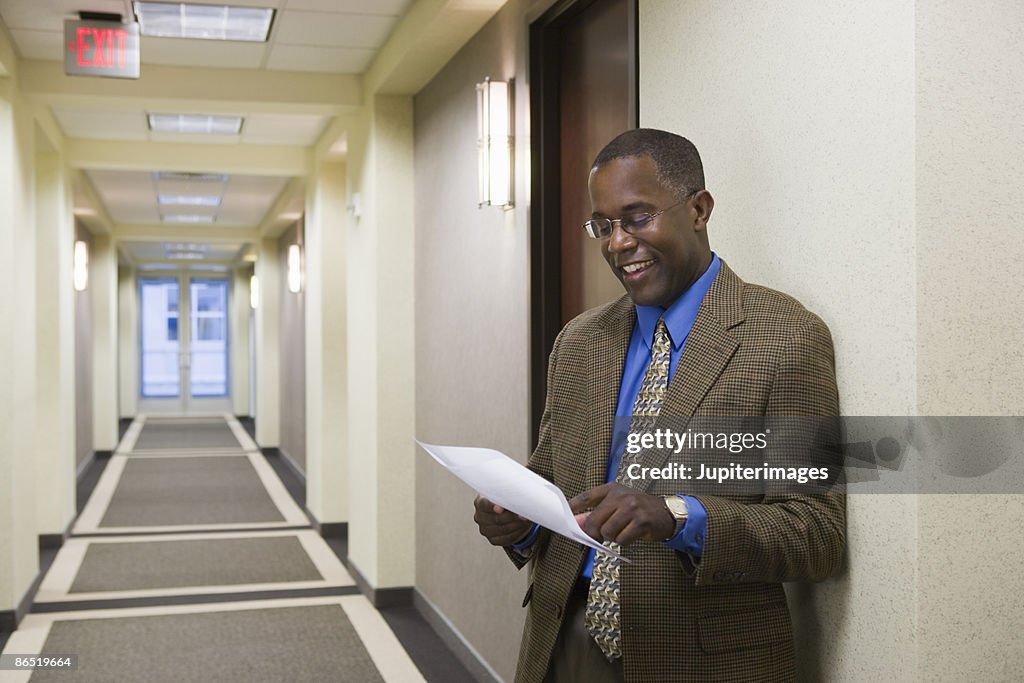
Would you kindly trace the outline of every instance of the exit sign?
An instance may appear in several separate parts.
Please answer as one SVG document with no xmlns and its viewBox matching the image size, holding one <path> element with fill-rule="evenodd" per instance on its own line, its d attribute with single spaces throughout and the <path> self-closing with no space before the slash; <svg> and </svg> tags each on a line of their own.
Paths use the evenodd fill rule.
<svg viewBox="0 0 1024 683">
<path fill-rule="evenodd" d="M 64 24 L 65 50 L 64 57 L 65 73 L 69 75 L 83 75 L 138 79 L 140 74 L 139 25 L 135 23 L 67 19 Z"/>
</svg>

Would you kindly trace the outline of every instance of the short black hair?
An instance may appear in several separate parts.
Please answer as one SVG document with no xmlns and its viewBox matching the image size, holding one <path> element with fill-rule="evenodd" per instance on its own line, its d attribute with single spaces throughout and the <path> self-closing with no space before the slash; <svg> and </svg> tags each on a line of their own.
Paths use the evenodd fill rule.
<svg viewBox="0 0 1024 683">
<path fill-rule="evenodd" d="M 706 187 L 702 163 L 697 149 L 688 139 L 673 133 L 656 129 L 640 128 L 627 131 L 617 136 L 600 151 L 592 164 L 592 168 L 597 168 L 614 159 L 639 156 L 650 156 L 656 165 L 659 180 L 665 188 L 672 191 L 680 200 Z"/>
</svg>

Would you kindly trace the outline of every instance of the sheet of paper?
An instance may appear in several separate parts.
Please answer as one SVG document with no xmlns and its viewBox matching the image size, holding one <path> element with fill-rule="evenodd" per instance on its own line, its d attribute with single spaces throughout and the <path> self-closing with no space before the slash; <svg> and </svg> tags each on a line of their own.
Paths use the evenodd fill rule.
<svg viewBox="0 0 1024 683">
<path fill-rule="evenodd" d="M 481 495 L 498 505 L 559 534 L 602 552 L 618 555 L 607 547 L 591 538 L 580 528 L 562 491 L 555 485 L 499 451 L 484 448 L 434 445 L 416 441 L 420 446 L 439 463 Z"/>
</svg>

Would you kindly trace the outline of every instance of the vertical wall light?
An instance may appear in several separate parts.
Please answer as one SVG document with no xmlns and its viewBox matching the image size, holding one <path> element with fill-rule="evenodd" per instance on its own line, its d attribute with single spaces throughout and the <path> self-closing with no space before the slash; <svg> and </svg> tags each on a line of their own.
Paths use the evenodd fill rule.
<svg viewBox="0 0 1024 683">
<path fill-rule="evenodd" d="M 83 291 L 87 288 L 88 280 L 88 244 L 84 241 L 80 240 L 75 242 L 73 260 L 73 277 L 74 289 L 77 291 Z"/>
<path fill-rule="evenodd" d="M 259 307 L 259 281 L 257 275 L 252 275 L 250 279 L 250 305 L 253 310 Z"/>
<path fill-rule="evenodd" d="M 290 292 L 295 293 L 299 293 L 302 289 L 302 262 L 301 249 L 298 244 L 293 244 L 289 246 L 287 258 L 288 274 L 288 287 Z"/>
<path fill-rule="evenodd" d="M 511 89 L 511 82 L 493 81 L 488 76 L 483 83 L 476 84 L 478 124 L 478 160 L 479 206 L 499 206 L 507 209 L 513 207 L 513 123 Z"/>
</svg>

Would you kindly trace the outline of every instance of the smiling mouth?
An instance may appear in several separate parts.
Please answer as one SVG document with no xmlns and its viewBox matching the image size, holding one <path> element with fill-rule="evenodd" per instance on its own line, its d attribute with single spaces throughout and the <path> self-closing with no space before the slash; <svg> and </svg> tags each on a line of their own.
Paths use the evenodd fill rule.
<svg viewBox="0 0 1024 683">
<path fill-rule="evenodd" d="M 626 275 L 634 275 L 644 271 L 654 264 L 655 260 L 646 260 L 646 261 L 631 263 L 620 267 Z"/>
</svg>

